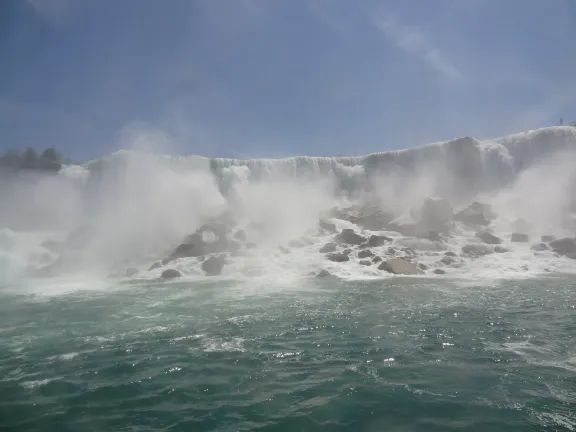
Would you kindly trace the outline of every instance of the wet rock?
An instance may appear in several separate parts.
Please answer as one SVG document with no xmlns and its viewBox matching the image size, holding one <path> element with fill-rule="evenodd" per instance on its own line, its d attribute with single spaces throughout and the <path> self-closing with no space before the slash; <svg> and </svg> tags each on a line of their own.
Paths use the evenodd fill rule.
<svg viewBox="0 0 576 432">
<path fill-rule="evenodd" d="M 361 260 L 360 262 L 359 260 L 359 265 L 365 266 L 369 266 L 372 265 L 372 262 L 368 260 Z"/>
<path fill-rule="evenodd" d="M 327 220 L 323 219 L 321 219 L 318 224 L 320 229 L 328 233 L 333 234 L 337 232 L 337 228 L 335 224 Z"/>
<path fill-rule="evenodd" d="M 127 277 L 131 277 L 137 274 L 138 272 L 139 271 L 135 268 L 128 268 L 127 270 L 126 268 L 125 275 Z"/>
<path fill-rule="evenodd" d="M 571 258 L 576 256 L 576 240 L 572 238 L 564 238 L 558 239 L 553 241 L 549 243 L 550 248 L 556 253 L 560 255 L 571 257 Z"/>
<path fill-rule="evenodd" d="M 446 274 L 446 271 L 442 269 L 435 269 L 433 272 L 433 273 L 438 275 L 442 275 Z"/>
<path fill-rule="evenodd" d="M 472 204 L 455 214 L 454 220 L 462 222 L 469 225 L 476 226 L 484 226 L 489 224 L 490 220 L 493 216 L 491 208 L 488 204 L 485 204 L 477 202 L 473 202 Z"/>
<path fill-rule="evenodd" d="M 541 238 L 541 242 L 546 243 L 552 242 L 552 241 L 556 240 L 556 236 L 552 235 L 543 235 Z"/>
<path fill-rule="evenodd" d="M 331 273 L 326 270 L 322 270 L 314 277 L 319 278 L 335 278 L 335 276 L 331 274 Z"/>
<path fill-rule="evenodd" d="M 370 247 L 378 247 L 383 245 L 387 242 L 391 242 L 392 240 L 391 238 L 381 235 L 371 235 L 367 243 Z"/>
<path fill-rule="evenodd" d="M 422 263 L 419 263 L 418 266 L 421 270 L 426 271 L 424 270 L 428 270 L 428 266 Z"/>
<path fill-rule="evenodd" d="M 502 240 L 487 231 L 480 231 L 476 233 L 476 237 L 483 241 L 484 243 L 494 245 L 503 243 L 502 242 Z"/>
<path fill-rule="evenodd" d="M 147 270 L 150 271 L 154 270 L 163 266 L 162 262 L 156 262 L 151 265 L 151 267 Z"/>
<path fill-rule="evenodd" d="M 548 250 L 548 245 L 545 243 L 540 243 L 533 245 L 531 248 L 531 250 L 535 251 L 540 252 Z"/>
<path fill-rule="evenodd" d="M 457 262 L 457 260 L 453 257 L 449 256 L 445 256 L 439 261 L 443 264 L 447 266 L 451 265 Z"/>
<path fill-rule="evenodd" d="M 523 233 L 516 232 L 511 235 L 511 241 L 514 242 L 519 242 L 524 243 L 529 242 L 530 239 L 528 235 Z"/>
<path fill-rule="evenodd" d="M 207 276 L 218 276 L 221 274 L 222 270 L 227 263 L 226 255 L 215 255 L 217 256 L 212 256 L 207 259 L 202 263 L 201 267 Z"/>
<path fill-rule="evenodd" d="M 163 279 L 172 279 L 181 277 L 182 275 L 180 272 L 174 269 L 167 269 L 162 272 L 161 277 Z"/>
<path fill-rule="evenodd" d="M 454 212 L 450 203 L 445 198 L 428 198 L 423 205 L 420 212 L 420 226 L 425 231 L 447 232 L 450 229 L 452 220 L 454 216 Z"/>
<path fill-rule="evenodd" d="M 510 249 L 507 248 L 499 245 L 494 247 L 494 252 L 497 253 L 506 253 L 510 252 Z"/>
<path fill-rule="evenodd" d="M 374 254 L 371 250 L 367 249 L 358 252 L 358 258 L 369 258 L 374 256 Z"/>
<path fill-rule="evenodd" d="M 382 262 L 378 267 L 379 270 L 382 270 L 390 273 L 404 275 L 414 275 L 423 274 L 423 271 L 417 266 L 403 259 L 399 258 L 395 258 Z"/>
<path fill-rule="evenodd" d="M 332 254 L 327 254 L 326 257 L 327 259 L 333 262 L 346 262 L 350 260 L 349 256 L 345 253 L 330 253 Z"/>
<path fill-rule="evenodd" d="M 372 260 L 373 263 L 378 263 L 382 262 L 382 258 L 380 257 L 374 257 Z"/>
<path fill-rule="evenodd" d="M 474 257 L 479 257 L 487 255 L 493 253 L 493 249 L 483 244 L 469 244 L 462 247 L 462 253 Z"/>
<path fill-rule="evenodd" d="M 359 245 L 365 242 L 366 238 L 356 233 L 355 233 L 353 229 L 344 229 L 335 237 L 335 241 L 338 243 L 350 245 Z"/>
<path fill-rule="evenodd" d="M 457 257 L 457 254 L 451 251 L 448 251 L 444 253 L 445 256 L 452 257 Z"/>
<path fill-rule="evenodd" d="M 337 250 L 337 246 L 336 243 L 330 242 L 326 244 L 321 248 L 319 250 L 320 253 L 329 253 L 334 252 Z"/>
</svg>

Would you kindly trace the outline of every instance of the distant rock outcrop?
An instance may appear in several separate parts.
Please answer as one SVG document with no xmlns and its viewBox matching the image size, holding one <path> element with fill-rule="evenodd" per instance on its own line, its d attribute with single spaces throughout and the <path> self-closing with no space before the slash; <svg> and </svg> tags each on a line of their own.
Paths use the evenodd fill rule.
<svg viewBox="0 0 576 432">
<path fill-rule="evenodd" d="M 416 275 L 423 274 L 423 272 L 418 266 L 403 259 L 399 258 L 395 258 L 382 262 L 378 267 L 378 269 L 391 273 L 401 275 Z"/>
<path fill-rule="evenodd" d="M 516 232 L 511 235 L 511 241 L 513 242 L 517 242 L 524 243 L 529 242 L 530 239 L 529 235 L 522 233 Z"/>
<path fill-rule="evenodd" d="M 207 259 L 202 263 L 201 268 L 205 272 L 207 276 L 219 276 L 221 273 L 224 267 L 228 262 L 225 255 L 215 255 L 217 256 L 212 256 Z"/>
<path fill-rule="evenodd" d="M 560 255 L 566 256 L 570 258 L 576 258 L 576 239 L 572 238 L 561 238 L 563 239 L 558 239 L 550 242 L 549 245 L 552 250 L 556 253 Z"/>
<path fill-rule="evenodd" d="M 355 233 L 353 229 L 343 229 L 337 236 L 336 234 L 335 241 L 338 243 L 350 245 L 359 245 L 365 242 L 366 238 L 356 233 Z"/>
</svg>

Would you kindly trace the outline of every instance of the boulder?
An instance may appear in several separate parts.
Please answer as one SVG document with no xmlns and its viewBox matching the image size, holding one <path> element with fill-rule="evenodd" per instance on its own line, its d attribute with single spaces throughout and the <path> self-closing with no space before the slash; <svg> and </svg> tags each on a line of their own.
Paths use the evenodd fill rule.
<svg viewBox="0 0 576 432">
<path fill-rule="evenodd" d="M 171 279 L 178 278 L 182 276 L 180 272 L 174 269 L 167 269 L 162 272 L 161 277 L 163 279 Z"/>
<path fill-rule="evenodd" d="M 530 239 L 528 235 L 523 233 L 516 232 L 511 235 L 511 241 L 514 242 L 519 242 L 524 243 L 529 242 Z"/>
<path fill-rule="evenodd" d="M 451 204 L 444 198 L 428 198 L 424 203 L 420 211 L 420 225 L 424 231 L 446 232 L 449 230 L 454 214 Z"/>
<path fill-rule="evenodd" d="M 150 271 L 154 270 L 161 267 L 162 267 L 163 263 L 161 262 L 157 262 L 153 263 L 151 267 L 147 270 Z"/>
<path fill-rule="evenodd" d="M 418 266 L 420 269 L 426 271 L 424 270 L 428 270 L 428 266 L 422 263 L 419 263 Z"/>
<path fill-rule="evenodd" d="M 361 260 L 360 262 L 359 260 L 359 265 L 365 266 L 369 266 L 372 265 L 372 262 L 368 260 Z"/>
<path fill-rule="evenodd" d="M 382 270 L 390 273 L 404 275 L 416 275 L 423 274 L 423 271 L 417 266 L 403 259 L 399 258 L 395 258 L 382 262 L 378 267 L 379 270 Z"/>
<path fill-rule="evenodd" d="M 550 248 L 556 253 L 560 255 L 572 257 L 576 256 L 576 240 L 572 238 L 564 238 L 558 239 L 553 241 L 549 243 Z"/>
<path fill-rule="evenodd" d="M 490 220 L 493 216 L 491 208 L 489 205 L 477 202 L 474 202 L 454 215 L 454 220 L 462 222 L 469 225 L 476 226 L 484 226 L 489 224 Z"/>
<path fill-rule="evenodd" d="M 449 256 L 445 256 L 439 261 L 443 264 L 448 266 L 453 264 L 458 261 L 453 257 Z"/>
<path fill-rule="evenodd" d="M 378 257 L 374 257 L 372 260 L 373 263 L 378 263 L 382 262 L 382 258 Z"/>
<path fill-rule="evenodd" d="M 415 236 L 419 234 L 420 228 L 417 222 L 413 218 L 412 216 L 404 215 L 392 220 L 388 226 L 389 230 L 398 232 L 404 236 Z"/>
<path fill-rule="evenodd" d="M 374 256 L 374 254 L 371 250 L 367 249 L 358 252 L 358 258 L 369 258 Z"/>
<path fill-rule="evenodd" d="M 337 232 L 337 228 L 335 224 L 327 220 L 323 219 L 321 219 L 318 224 L 320 229 L 328 233 L 333 234 Z"/>
<path fill-rule="evenodd" d="M 497 253 L 506 253 L 510 252 L 510 248 L 509 250 L 508 248 L 498 245 L 494 247 L 494 252 Z"/>
<path fill-rule="evenodd" d="M 327 259 L 333 262 L 346 262 L 350 260 L 348 254 L 344 253 L 330 253 L 332 254 L 327 254 L 326 257 Z"/>
<path fill-rule="evenodd" d="M 462 247 L 462 253 L 474 257 L 478 257 L 487 255 L 493 253 L 493 249 L 483 244 L 469 244 Z"/>
<path fill-rule="evenodd" d="M 476 233 L 476 237 L 483 241 L 484 243 L 494 245 L 503 243 L 502 242 L 502 240 L 487 231 L 480 231 Z"/>
<path fill-rule="evenodd" d="M 446 271 L 442 269 L 436 269 L 432 272 L 435 274 L 440 275 L 446 274 Z"/>
<path fill-rule="evenodd" d="M 547 243 L 540 243 L 533 245 L 531 248 L 531 250 L 538 252 L 540 252 L 548 250 L 548 245 L 545 244 Z"/>
<path fill-rule="evenodd" d="M 378 247 L 383 245 L 387 242 L 391 242 L 392 240 L 391 238 L 381 235 L 371 235 L 367 243 L 369 247 Z"/>
<path fill-rule="evenodd" d="M 328 243 L 327 243 L 321 248 L 319 250 L 320 253 L 329 253 L 334 252 L 337 250 L 337 246 L 336 243 L 330 242 Z"/>
<path fill-rule="evenodd" d="M 314 277 L 319 278 L 334 278 L 335 276 L 331 274 L 331 273 L 326 270 L 322 270 Z"/>
<path fill-rule="evenodd" d="M 356 233 L 355 233 L 353 229 L 343 229 L 337 236 L 336 234 L 335 241 L 338 243 L 350 245 L 359 245 L 365 242 L 366 238 Z"/>
<path fill-rule="evenodd" d="M 552 242 L 552 241 L 556 240 L 556 236 L 552 235 L 543 235 L 541 238 L 541 242 L 546 243 Z"/>
<path fill-rule="evenodd" d="M 221 274 L 223 267 L 227 264 L 227 260 L 225 255 L 217 255 L 210 257 L 202 263 L 201 268 L 205 272 L 207 276 L 217 276 Z"/>
<path fill-rule="evenodd" d="M 137 274 L 138 272 L 139 271 L 135 268 L 128 268 L 127 270 L 126 268 L 125 275 L 127 277 L 131 277 Z"/>
<path fill-rule="evenodd" d="M 444 253 L 445 256 L 452 257 L 456 257 L 457 255 L 457 254 L 451 251 L 448 251 Z"/>
</svg>

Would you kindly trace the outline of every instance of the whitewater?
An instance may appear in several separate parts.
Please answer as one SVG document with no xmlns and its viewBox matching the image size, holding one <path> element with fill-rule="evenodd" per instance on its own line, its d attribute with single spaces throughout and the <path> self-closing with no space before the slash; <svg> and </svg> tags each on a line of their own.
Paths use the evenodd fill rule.
<svg viewBox="0 0 576 432">
<path fill-rule="evenodd" d="M 576 367 L 573 330 L 576 301 L 576 127 L 550 127 L 494 139 L 459 138 L 409 149 L 352 157 L 302 157 L 246 160 L 164 155 L 166 143 L 140 136 L 116 153 L 79 165 L 63 166 L 58 174 L 2 173 L 0 188 L 0 395 L 0 430 L 47 430 L 383 430 L 576 430 L 573 374 Z"/>
</svg>

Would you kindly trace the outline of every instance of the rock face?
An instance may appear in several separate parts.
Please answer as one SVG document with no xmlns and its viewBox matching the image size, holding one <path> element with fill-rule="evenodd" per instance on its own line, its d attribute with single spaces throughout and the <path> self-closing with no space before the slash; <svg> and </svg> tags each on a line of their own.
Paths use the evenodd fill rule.
<svg viewBox="0 0 576 432">
<path fill-rule="evenodd" d="M 476 233 L 476 237 L 483 241 L 484 243 L 494 245 L 503 243 L 502 242 L 502 240 L 490 233 L 486 231 L 478 231 L 480 232 Z"/>
<path fill-rule="evenodd" d="M 523 233 L 516 232 L 511 235 L 511 241 L 514 242 L 520 242 L 524 243 L 529 242 L 530 239 L 528 235 Z"/>
<path fill-rule="evenodd" d="M 420 216 L 420 226 L 423 231 L 447 232 L 449 230 L 454 214 L 453 208 L 447 200 L 442 198 L 430 198 L 426 200 L 421 209 Z"/>
<path fill-rule="evenodd" d="M 454 216 L 454 220 L 458 221 L 474 226 L 484 226 L 489 224 L 492 217 L 492 211 L 490 205 L 474 202 L 459 212 Z"/>
<path fill-rule="evenodd" d="M 346 262 L 350 260 L 349 256 L 347 254 L 343 253 L 330 253 L 332 254 L 327 254 L 326 257 L 327 259 L 333 262 Z"/>
<path fill-rule="evenodd" d="M 163 271 L 161 275 L 161 278 L 164 279 L 171 279 L 178 278 L 182 276 L 180 272 L 174 269 L 168 269 L 164 271 Z"/>
<path fill-rule="evenodd" d="M 350 245 L 359 245 L 365 242 L 366 238 L 356 233 L 355 233 L 353 229 L 344 229 L 335 237 L 335 241 L 338 243 Z"/>
<path fill-rule="evenodd" d="M 576 239 L 570 238 L 564 238 L 558 239 L 553 241 L 549 243 L 550 248 L 556 253 L 560 255 L 566 256 L 572 258 L 576 258 Z"/>
<path fill-rule="evenodd" d="M 336 243 L 331 242 L 326 244 L 321 248 L 319 250 L 320 253 L 329 253 L 334 252 L 337 250 L 337 246 Z"/>
<path fill-rule="evenodd" d="M 358 258 L 369 258 L 374 256 L 374 253 L 368 249 L 366 249 L 359 252 L 358 253 Z"/>
<path fill-rule="evenodd" d="M 393 240 L 390 238 L 385 236 L 379 235 L 371 235 L 367 243 L 369 247 L 378 247 L 383 245 L 387 242 L 391 242 Z"/>
<path fill-rule="evenodd" d="M 423 274 L 423 271 L 417 266 L 403 259 L 399 258 L 395 258 L 382 262 L 378 267 L 379 270 L 382 270 L 390 273 L 404 275 L 416 275 Z"/>
<path fill-rule="evenodd" d="M 462 247 L 462 253 L 474 257 L 478 257 L 487 255 L 492 253 L 493 251 L 491 248 L 485 245 L 481 244 L 470 244 Z"/>
<path fill-rule="evenodd" d="M 221 274 L 223 268 L 227 263 L 227 258 L 223 255 L 218 255 L 216 256 L 212 256 L 203 262 L 201 266 L 202 270 L 204 270 L 207 276 L 217 276 Z"/>
</svg>

